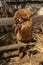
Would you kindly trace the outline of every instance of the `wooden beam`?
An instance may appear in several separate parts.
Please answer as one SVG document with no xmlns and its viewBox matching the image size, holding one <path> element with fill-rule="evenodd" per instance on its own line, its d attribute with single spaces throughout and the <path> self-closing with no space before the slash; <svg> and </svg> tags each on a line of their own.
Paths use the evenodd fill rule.
<svg viewBox="0 0 43 65">
<path fill-rule="evenodd" d="M 14 18 L 0 18 L 0 26 L 12 25 L 15 23 L 15 22 Z"/>
<path fill-rule="evenodd" d="M 43 15 L 38 15 L 33 17 L 32 18 L 33 24 L 35 24 L 39 22 L 39 23 L 42 22 L 43 22 Z"/>
<path fill-rule="evenodd" d="M 9 18 L 0 18 L 0 26 L 12 25 L 15 24 L 15 21 L 13 17 Z M 43 15 L 39 15 L 41 16 L 36 16 L 32 17 L 32 19 L 33 23 L 40 22 L 42 22 L 43 20 Z"/>
<path fill-rule="evenodd" d="M 4 46 L 0 47 L 0 51 L 4 51 L 8 50 L 17 49 L 21 47 L 23 47 L 29 45 L 34 45 L 34 43 L 27 43 L 29 44 L 25 43 L 22 43 L 18 44 L 20 43 L 17 44 L 13 43 L 15 44 Z"/>
</svg>

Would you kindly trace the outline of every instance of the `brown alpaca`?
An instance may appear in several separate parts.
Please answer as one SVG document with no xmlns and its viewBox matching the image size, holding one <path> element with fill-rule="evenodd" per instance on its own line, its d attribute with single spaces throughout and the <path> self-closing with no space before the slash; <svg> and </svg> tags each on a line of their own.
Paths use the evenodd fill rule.
<svg viewBox="0 0 43 65">
<path fill-rule="evenodd" d="M 16 19 L 16 23 L 18 21 L 17 25 L 18 24 L 22 25 L 20 26 L 22 27 L 18 30 L 17 35 L 16 35 L 18 40 L 24 42 L 26 42 L 31 41 L 32 35 L 32 21 L 29 17 L 31 16 L 30 10 L 29 12 L 27 9 L 20 9 L 17 11 L 16 12 L 14 16 L 15 21 Z"/>
</svg>

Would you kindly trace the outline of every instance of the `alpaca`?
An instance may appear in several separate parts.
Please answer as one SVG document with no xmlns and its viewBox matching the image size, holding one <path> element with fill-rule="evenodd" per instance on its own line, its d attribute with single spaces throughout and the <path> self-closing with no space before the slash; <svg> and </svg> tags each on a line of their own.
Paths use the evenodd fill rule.
<svg viewBox="0 0 43 65">
<path fill-rule="evenodd" d="M 19 9 L 19 10 L 15 12 L 14 18 L 16 22 L 17 26 L 17 28 L 18 30 L 16 35 L 17 39 L 18 40 L 22 42 L 26 42 L 31 41 L 32 37 L 32 19 L 30 18 L 31 14 L 31 12 L 29 10 L 25 9 Z"/>
</svg>

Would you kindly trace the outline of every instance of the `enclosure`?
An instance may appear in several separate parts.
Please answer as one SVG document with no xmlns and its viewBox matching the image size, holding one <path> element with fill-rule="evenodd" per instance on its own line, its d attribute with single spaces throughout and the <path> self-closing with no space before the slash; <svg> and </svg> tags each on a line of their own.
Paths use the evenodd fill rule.
<svg viewBox="0 0 43 65">
<path fill-rule="evenodd" d="M 43 0 L 30 0 L 32 1 L 26 0 L 0 0 L 0 65 L 43 65 Z M 15 24 L 15 22 L 14 18 L 13 18 L 16 11 L 20 9 L 23 8 L 24 9 L 25 8 L 31 11 L 32 19 L 32 40 L 29 42 L 23 43 L 25 42 L 18 42 L 15 36 L 15 33 L 13 29 L 12 28 L 13 24 Z"/>
</svg>

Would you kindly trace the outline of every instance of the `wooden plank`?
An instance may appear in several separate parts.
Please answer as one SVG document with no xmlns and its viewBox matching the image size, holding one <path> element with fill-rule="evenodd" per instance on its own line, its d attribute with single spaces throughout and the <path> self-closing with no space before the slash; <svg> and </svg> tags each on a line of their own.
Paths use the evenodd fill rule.
<svg viewBox="0 0 43 65">
<path fill-rule="evenodd" d="M 9 18 L 0 18 L 0 26 L 12 25 L 15 24 L 15 21 L 13 17 Z M 34 16 L 32 19 L 33 23 L 39 22 L 43 22 L 43 15 L 39 15 L 41 16 Z"/>
<path fill-rule="evenodd" d="M 32 17 L 33 24 L 34 23 L 43 22 L 43 15 L 40 15 Z"/>
<path fill-rule="evenodd" d="M 30 0 L 6 0 L 6 2 L 27 2 L 28 1 L 29 3 Z M 30 1 L 33 2 L 35 1 L 36 2 L 39 1 L 37 2 L 43 1 L 43 0 L 32 0 Z"/>
<path fill-rule="evenodd" d="M 14 18 L 0 18 L 0 26 L 12 25 L 15 23 L 15 22 Z"/>
<path fill-rule="evenodd" d="M 14 42 L 14 44 L 5 46 L 0 47 L 0 51 L 4 51 L 13 49 L 17 49 L 28 45 L 34 45 L 34 43 L 29 44 L 31 43 L 26 44 L 28 43 L 24 44 L 26 43 L 15 44 Z"/>
</svg>

